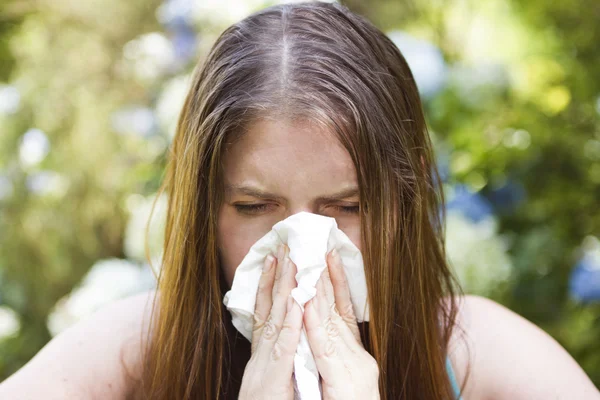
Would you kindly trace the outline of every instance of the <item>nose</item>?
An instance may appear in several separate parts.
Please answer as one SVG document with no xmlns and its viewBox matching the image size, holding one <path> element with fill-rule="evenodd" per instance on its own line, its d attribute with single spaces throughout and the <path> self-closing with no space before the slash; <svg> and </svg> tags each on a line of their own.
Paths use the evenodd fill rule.
<svg viewBox="0 0 600 400">
<path fill-rule="evenodd" d="M 313 213 L 316 214 L 318 210 L 316 208 L 309 204 L 302 204 L 298 205 L 295 205 L 290 207 L 287 212 L 285 218 L 298 213 L 303 212 Z"/>
</svg>

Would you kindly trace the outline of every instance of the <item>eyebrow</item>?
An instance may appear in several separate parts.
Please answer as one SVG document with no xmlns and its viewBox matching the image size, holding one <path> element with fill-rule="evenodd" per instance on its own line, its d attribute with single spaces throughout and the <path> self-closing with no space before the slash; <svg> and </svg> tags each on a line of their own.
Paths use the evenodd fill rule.
<svg viewBox="0 0 600 400">
<path fill-rule="evenodd" d="M 225 190 L 227 194 L 231 195 L 235 193 L 242 194 L 266 200 L 274 200 L 282 202 L 286 200 L 285 197 L 268 192 L 252 186 L 244 185 L 235 185 L 225 184 Z M 354 186 L 332 194 L 318 197 L 315 201 L 320 202 L 330 202 L 342 200 L 359 194 L 359 188 Z"/>
</svg>

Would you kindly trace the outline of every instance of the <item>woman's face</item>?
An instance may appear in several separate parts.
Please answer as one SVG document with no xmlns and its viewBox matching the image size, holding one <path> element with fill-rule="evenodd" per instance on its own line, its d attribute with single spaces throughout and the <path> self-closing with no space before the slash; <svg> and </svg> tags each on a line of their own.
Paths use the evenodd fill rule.
<svg viewBox="0 0 600 400">
<path fill-rule="evenodd" d="M 229 287 L 232 283 L 235 270 L 254 243 L 271 230 L 273 225 L 291 215 L 304 211 L 335 218 L 339 227 L 360 250 L 360 219 L 358 211 L 359 199 L 356 171 L 349 155 L 333 134 L 306 123 L 291 124 L 284 121 L 261 120 L 250 126 L 249 131 L 225 151 L 224 160 L 225 196 L 219 213 L 218 230 L 218 241 L 221 264 Z"/>
</svg>

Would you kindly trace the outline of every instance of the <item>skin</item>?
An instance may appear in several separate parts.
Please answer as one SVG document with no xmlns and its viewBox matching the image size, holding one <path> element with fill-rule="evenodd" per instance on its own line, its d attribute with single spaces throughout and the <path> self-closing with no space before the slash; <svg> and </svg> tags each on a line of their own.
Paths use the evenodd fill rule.
<svg viewBox="0 0 600 400">
<path fill-rule="evenodd" d="M 297 212 L 308 211 L 336 218 L 338 225 L 360 249 L 360 222 L 357 215 L 338 207 L 358 206 L 358 195 L 332 201 L 319 198 L 356 186 L 356 175 L 347 153 L 332 137 L 308 125 L 291 125 L 280 122 L 262 122 L 253 127 L 248 135 L 231 147 L 225 161 L 226 177 L 228 184 L 257 186 L 278 196 L 265 199 L 235 191 L 230 193 L 219 215 L 219 244 L 226 277 L 230 286 L 236 268 L 253 243 L 269 231 L 275 223 Z M 361 399 L 378 398 L 374 390 L 378 373 L 357 338 L 340 264 L 329 254 L 328 265 L 317 286 L 317 296 L 307 304 L 303 317 L 297 304 L 287 309 L 288 293 L 294 285 L 295 265 L 285 262 L 285 250 L 261 276 L 256 312 L 258 316 L 255 328 L 249 372 L 268 368 L 278 372 L 278 380 L 261 380 L 270 374 L 244 374 L 240 398 L 266 398 L 287 398 L 291 392 L 291 361 L 299 336 L 299 328 L 304 322 L 311 347 L 317 355 L 317 366 L 324 381 L 324 398 L 354 398 L 345 391 L 350 390 Z M 459 383 L 464 383 L 469 365 L 471 373 L 462 400 L 600 399 L 600 394 L 583 370 L 553 338 L 525 319 L 495 302 L 476 296 L 463 296 L 459 303 L 458 323 L 465 333 L 465 339 L 457 329 L 450 343 L 450 358 Z M 138 377 L 142 368 L 139 339 L 147 328 L 155 290 L 111 303 L 58 335 L 22 368 L 0 384 L 0 399 L 92 399 L 96 398 L 125 399 L 128 391 L 121 355 L 129 372 Z M 234 205 L 241 204 L 269 204 L 257 213 L 242 213 Z"/>
<path fill-rule="evenodd" d="M 543 330 L 514 312 L 488 299 L 477 296 L 466 296 L 462 299 L 457 322 L 466 331 L 466 344 L 457 329 L 450 343 L 450 358 L 459 383 L 465 380 L 469 366 L 470 375 L 465 388 L 463 399 L 501 400 L 554 399 L 577 399 L 596 400 L 600 399 L 600 393 L 583 370 L 564 348 Z"/>
<path fill-rule="evenodd" d="M 229 189 L 219 217 L 219 240 L 221 259 L 227 281 L 231 285 L 235 269 L 253 244 L 271 229 L 274 224 L 297 212 L 306 211 L 336 218 L 339 226 L 360 249 L 360 219 L 356 213 L 349 213 L 341 207 L 358 205 L 358 194 L 335 201 L 321 200 L 344 190 L 357 187 L 355 169 L 347 152 L 332 135 L 308 124 L 289 124 L 284 121 L 265 121 L 254 124 L 243 138 L 231 146 L 225 156 L 225 180 Z M 252 356 L 248 365 L 278 371 L 279 378 L 265 383 L 260 379 L 266 375 L 245 375 L 242 387 L 243 398 L 260 397 L 270 391 L 284 397 L 290 396 L 291 361 L 297 344 L 298 328 L 304 322 L 323 382 L 324 398 L 352 398 L 347 390 L 362 395 L 356 398 L 377 398 L 377 370 L 361 343 L 340 266 L 332 258 L 317 286 L 317 296 L 307 304 L 302 322 L 298 306 L 294 305 L 287 314 L 284 310 L 287 295 L 294 286 L 295 267 L 279 253 L 272 273 L 263 275 L 257 301 L 257 318 L 253 341 Z M 459 310 L 458 323 L 467 334 L 462 338 L 458 329 L 450 344 L 450 356 L 458 381 L 463 384 L 470 364 L 472 374 L 465 388 L 463 399 L 520 399 L 543 398 L 569 399 L 573 398 L 598 399 L 600 395 L 588 377 L 567 352 L 545 332 L 511 311 L 489 300 L 475 296 L 464 296 Z M 263 329 L 268 331 L 268 345 L 260 347 Z M 253 211 L 242 209 L 240 205 L 260 207 Z M 260 196 L 256 191 L 270 192 Z M 240 190 L 243 185 L 252 190 Z"/>
<path fill-rule="evenodd" d="M 361 249 L 358 187 L 355 169 L 347 152 L 332 135 L 308 124 L 290 124 L 284 121 L 261 120 L 251 126 L 246 134 L 227 149 L 224 158 L 225 200 L 219 215 L 218 241 L 222 267 L 229 286 L 232 282 L 235 270 L 254 243 L 268 232 L 274 224 L 297 212 L 306 211 L 335 218 L 339 228 L 343 230 L 357 247 Z M 303 322 L 323 384 L 323 398 L 328 399 L 345 399 L 352 395 L 367 399 L 378 399 L 378 371 L 376 362 L 362 345 L 342 267 L 338 258 L 329 257 L 333 279 L 326 268 L 317 286 L 317 296 L 305 305 L 304 315 L 299 306 L 287 298 L 295 284 L 296 267 L 287 256 L 289 249 L 281 248 L 276 256 L 265 260 L 266 269 L 262 275 L 257 296 L 251 357 L 245 370 L 239 399 L 248 399 L 269 397 L 292 399 L 294 394 L 292 383 L 293 361 Z M 334 282 L 339 290 L 333 291 Z"/>
<path fill-rule="evenodd" d="M 284 122 L 262 120 L 253 125 L 243 137 L 228 148 L 224 156 L 224 173 L 225 185 L 232 188 L 226 191 L 224 203 L 221 208 L 219 218 L 218 238 L 221 260 L 227 282 L 231 286 L 235 270 L 254 243 L 268 232 L 274 224 L 298 212 L 305 211 L 335 218 L 338 225 L 356 246 L 361 250 L 358 187 L 355 168 L 348 153 L 332 135 L 308 124 L 291 125 Z M 327 198 L 348 190 L 357 192 L 336 200 Z M 257 192 L 253 194 L 239 188 L 243 186 L 258 191 L 270 193 L 261 198 Z M 244 206 L 256 206 L 261 208 L 255 210 L 237 208 Z"/>
</svg>

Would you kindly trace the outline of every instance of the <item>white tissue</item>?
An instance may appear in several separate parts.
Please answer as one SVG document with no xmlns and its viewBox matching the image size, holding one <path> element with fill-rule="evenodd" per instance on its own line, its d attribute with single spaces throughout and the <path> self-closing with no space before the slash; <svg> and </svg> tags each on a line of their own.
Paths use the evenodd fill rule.
<svg viewBox="0 0 600 400">
<path fill-rule="evenodd" d="M 287 244 L 290 249 L 289 256 L 297 267 L 296 280 L 298 284 L 292 291 L 292 296 L 304 312 L 304 304 L 316 295 L 316 284 L 323 270 L 327 267 L 326 254 L 334 248 L 338 249 L 346 275 L 356 318 L 360 322 L 369 321 L 369 311 L 367 301 L 367 290 L 362 255 L 360 251 L 338 227 L 335 219 L 306 212 L 299 212 L 274 225 L 270 231 L 253 245 L 236 270 L 231 289 L 224 296 L 224 304 L 231 313 L 233 326 L 251 342 L 252 337 L 253 319 L 257 291 L 264 261 L 268 254 L 276 254 L 279 244 Z M 305 400 L 322 399 L 318 371 L 303 327 L 299 344 L 294 358 L 295 398 Z"/>
</svg>

